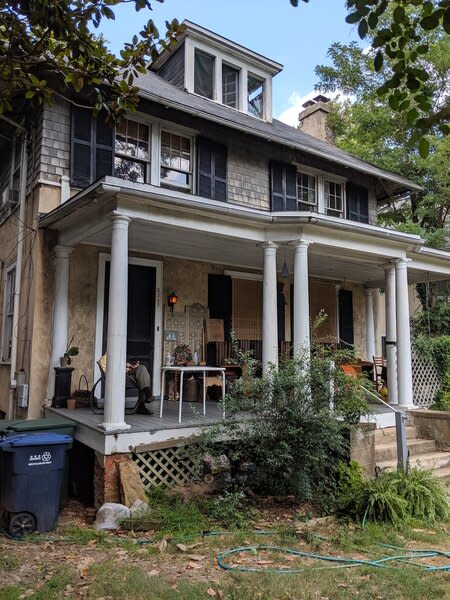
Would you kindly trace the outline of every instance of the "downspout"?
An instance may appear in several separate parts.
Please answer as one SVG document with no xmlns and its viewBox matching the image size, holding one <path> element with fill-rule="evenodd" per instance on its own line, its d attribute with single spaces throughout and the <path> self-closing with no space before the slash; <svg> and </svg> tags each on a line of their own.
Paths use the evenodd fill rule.
<svg viewBox="0 0 450 600">
<path fill-rule="evenodd" d="M 27 139 L 25 130 L 17 124 L 14 124 L 24 132 L 21 151 L 20 180 L 19 189 L 19 213 L 17 239 L 16 274 L 15 284 L 13 316 L 11 348 L 9 396 L 8 405 L 8 419 L 14 418 L 15 412 L 15 406 L 14 397 L 17 384 L 16 377 L 17 361 L 18 339 L 18 332 L 20 305 L 23 254 L 25 213 L 26 205 L 26 195 L 28 164 Z"/>
</svg>

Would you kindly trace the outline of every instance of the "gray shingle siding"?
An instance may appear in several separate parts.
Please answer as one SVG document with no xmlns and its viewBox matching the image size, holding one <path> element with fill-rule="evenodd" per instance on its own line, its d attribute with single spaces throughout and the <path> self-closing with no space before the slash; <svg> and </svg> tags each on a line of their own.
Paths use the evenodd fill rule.
<svg viewBox="0 0 450 600">
<path fill-rule="evenodd" d="M 165 63 L 158 72 L 161 77 L 179 88 L 184 90 L 184 45 L 183 43 Z"/>
<path fill-rule="evenodd" d="M 69 175 L 70 165 L 70 106 L 66 103 L 56 103 L 45 107 L 43 112 L 41 142 L 40 161 L 40 171 L 39 175 L 41 179 L 52 181 L 59 183 L 62 175 Z"/>
</svg>

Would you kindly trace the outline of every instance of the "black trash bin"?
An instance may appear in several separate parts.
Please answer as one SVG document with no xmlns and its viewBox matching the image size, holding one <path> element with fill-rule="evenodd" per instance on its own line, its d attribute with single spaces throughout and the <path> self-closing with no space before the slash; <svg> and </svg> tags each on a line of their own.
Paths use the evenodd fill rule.
<svg viewBox="0 0 450 600">
<path fill-rule="evenodd" d="M 20 537 L 35 530 L 44 532 L 55 529 L 58 516 L 62 477 L 67 452 L 72 444 L 72 438 L 67 435 L 52 433 L 25 434 L 8 437 L 0 441 L 0 507 L 3 513 L 3 521 L 11 536 Z"/>
<path fill-rule="evenodd" d="M 69 435 L 73 437 L 76 426 L 76 422 L 64 421 L 57 418 L 45 418 L 41 419 L 21 419 L 0 421 L 0 438 L 14 436 L 20 434 L 31 433 L 35 434 L 39 433 L 50 432 Z M 64 507 L 67 502 L 69 494 L 69 460 L 66 460 L 63 476 L 63 480 L 60 501 L 60 508 Z"/>
</svg>

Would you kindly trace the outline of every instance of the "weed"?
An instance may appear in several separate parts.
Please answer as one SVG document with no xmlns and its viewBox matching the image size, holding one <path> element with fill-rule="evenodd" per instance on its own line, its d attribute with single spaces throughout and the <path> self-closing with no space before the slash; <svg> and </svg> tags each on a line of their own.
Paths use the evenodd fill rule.
<svg viewBox="0 0 450 600">
<path fill-rule="evenodd" d="M 19 562 L 17 558 L 12 553 L 7 553 L 2 549 L 0 549 L 0 568 L 4 571 L 8 571 L 15 570 L 19 566 Z"/>
<path fill-rule="evenodd" d="M 243 529 L 249 525 L 255 517 L 255 511 L 249 507 L 245 507 L 243 503 L 245 496 L 244 492 L 240 491 L 233 492 L 227 491 L 222 495 L 218 496 L 206 504 L 207 515 L 214 520 L 229 528 Z"/>
</svg>

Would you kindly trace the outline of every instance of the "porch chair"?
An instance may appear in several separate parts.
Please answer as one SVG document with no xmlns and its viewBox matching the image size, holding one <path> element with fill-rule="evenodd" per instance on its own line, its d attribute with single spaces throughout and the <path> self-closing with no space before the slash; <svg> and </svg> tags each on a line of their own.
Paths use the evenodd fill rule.
<svg viewBox="0 0 450 600">
<path fill-rule="evenodd" d="M 103 397 L 106 377 L 106 374 L 99 361 L 96 361 L 100 371 L 100 376 L 94 384 L 91 391 L 90 400 L 90 406 L 92 411 L 96 414 L 103 414 L 104 402 L 104 397 L 98 398 L 95 395 L 96 389 L 100 389 Z M 139 403 L 141 393 L 133 379 L 127 376 L 126 377 L 125 400 L 125 414 L 132 414 L 136 413 Z"/>
<path fill-rule="evenodd" d="M 376 386 L 376 390 L 379 392 L 385 385 L 385 359 L 381 356 L 373 356 L 373 378 Z"/>
</svg>

